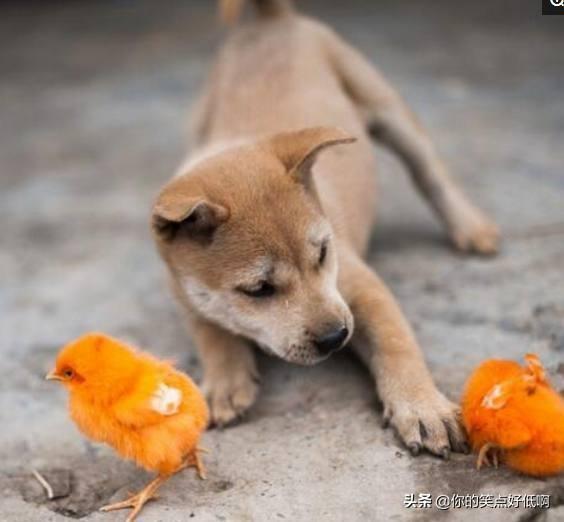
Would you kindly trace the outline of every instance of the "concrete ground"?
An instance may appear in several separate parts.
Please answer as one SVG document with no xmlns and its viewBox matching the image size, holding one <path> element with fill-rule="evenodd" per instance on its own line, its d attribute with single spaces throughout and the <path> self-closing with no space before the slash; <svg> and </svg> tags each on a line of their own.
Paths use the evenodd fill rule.
<svg viewBox="0 0 564 522">
<path fill-rule="evenodd" d="M 147 481 L 148 475 L 81 437 L 67 416 L 64 391 L 42 380 L 61 344 L 95 328 L 125 338 L 160 355 L 174 358 L 197 379 L 201 373 L 190 342 L 164 284 L 164 272 L 151 243 L 147 222 L 152 198 L 185 152 L 185 116 L 219 38 L 211 1 L 133 2 L 3 2 L 0 20 L 0 247 L 0 517 L 1 521 L 124 520 L 125 513 L 101 514 L 95 509 Z M 303 2 L 303 9 L 331 23 L 381 67 L 422 117 L 458 179 L 477 202 L 496 217 L 506 235 L 502 253 L 494 260 L 466 259 L 449 250 L 443 232 L 410 185 L 400 165 L 380 150 L 383 197 L 370 260 L 393 289 L 415 327 L 439 387 L 456 400 L 467 375 L 478 362 L 490 356 L 518 358 L 531 349 L 542 355 L 560 389 L 564 388 L 564 17 L 540 17 L 540 0 L 495 0 L 458 3 L 449 0 Z M 551 494 L 552 508 L 547 512 L 522 509 L 449 509 L 440 515 L 451 520 L 564 520 L 564 478 L 542 480 L 520 477 L 506 469 L 475 471 L 473 456 L 455 456 L 447 463 L 428 456 L 411 458 L 390 431 L 383 431 L 370 377 L 350 355 L 344 353 L 315 368 L 299 368 L 262 357 L 263 394 L 245 422 L 231 429 L 207 433 L 209 479 L 202 483 L 189 471 L 174 478 L 141 516 L 142 521 L 227 520 L 436 520 L 436 508 L 405 508 L 405 494 Z M 38 468 L 64 496 L 49 502 L 30 472 Z"/>
</svg>

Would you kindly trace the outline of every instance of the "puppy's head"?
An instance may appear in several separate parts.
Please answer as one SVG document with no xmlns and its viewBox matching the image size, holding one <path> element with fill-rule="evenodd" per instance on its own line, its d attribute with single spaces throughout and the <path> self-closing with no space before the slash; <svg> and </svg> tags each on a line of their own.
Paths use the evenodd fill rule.
<svg viewBox="0 0 564 522">
<path fill-rule="evenodd" d="M 250 145 L 232 148 L 196 163 L 184 174 L 175 178 L 164 187 L 154 206 L 152 222 L 159 251 L 169 267 L 177 290 L 183 299 L 201 315 L 238 335 L 248 337 L 267 350 L 288 361 L 303 364 L 315 364 L 345 344 L 352 332 L 352 315 L 337 289 L 337 259 L 332 229 L 321 208 L 312 177 L 311 170 L 317 156 L 324 148 L 354 141 L 340 130 L 329 128 L 312 128 L 299 131 L 279 134 Z"/>
</svg>

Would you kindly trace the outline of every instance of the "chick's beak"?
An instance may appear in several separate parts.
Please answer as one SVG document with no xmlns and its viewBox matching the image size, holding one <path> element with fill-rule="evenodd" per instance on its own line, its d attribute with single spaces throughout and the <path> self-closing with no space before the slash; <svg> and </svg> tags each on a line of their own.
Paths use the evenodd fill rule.
<svg viewBox="0 0 564 522">
<path fill-rule="evenodd" d="M 45 377 L 46 380 L 50 380 L 61 381 L 63 380 L 61 376 L 57 374 L 55 370 L 50 371 Z"/>
</svg>

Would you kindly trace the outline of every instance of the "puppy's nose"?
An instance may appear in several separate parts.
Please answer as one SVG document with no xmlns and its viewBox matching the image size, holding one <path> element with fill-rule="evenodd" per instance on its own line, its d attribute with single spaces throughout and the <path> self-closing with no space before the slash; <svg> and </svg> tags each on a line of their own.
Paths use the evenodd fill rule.
<svg viewBox="0 0 564 522">
<path fill-rule="evenodd" d="M 348 328 L 344 327 L 340 327 L 320 337 L 314 341 L 315 346 L 321 354 L 326 355 L 339 349 L 342 347 L 344 342 L 347 338 L 349 334 Z"/>
</svg>

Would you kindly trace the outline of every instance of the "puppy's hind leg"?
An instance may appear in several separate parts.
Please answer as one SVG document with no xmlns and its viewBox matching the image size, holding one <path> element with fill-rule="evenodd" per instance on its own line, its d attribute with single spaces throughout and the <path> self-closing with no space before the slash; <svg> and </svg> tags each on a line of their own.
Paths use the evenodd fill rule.
<svg viewBox="0 0 564 522">
<path fill-rule="evenodd" d="M 399 156 L 409 169 L 414 183 L 446 226 L 451 240 L 458 250 L 486 255 L 494 254 L 498 249 L 499 233 L 495 223 L 469 201 L 450 176 L 445 165 L 438 154 L 432 142 L 416 118 L 393 88 L 365 58 L 335 35 L 330 32 L 326 37 L 326 42 L 335 72 L 349 95 L 364 116 L 367 126 L 375 137 Z"/>
</svg>

